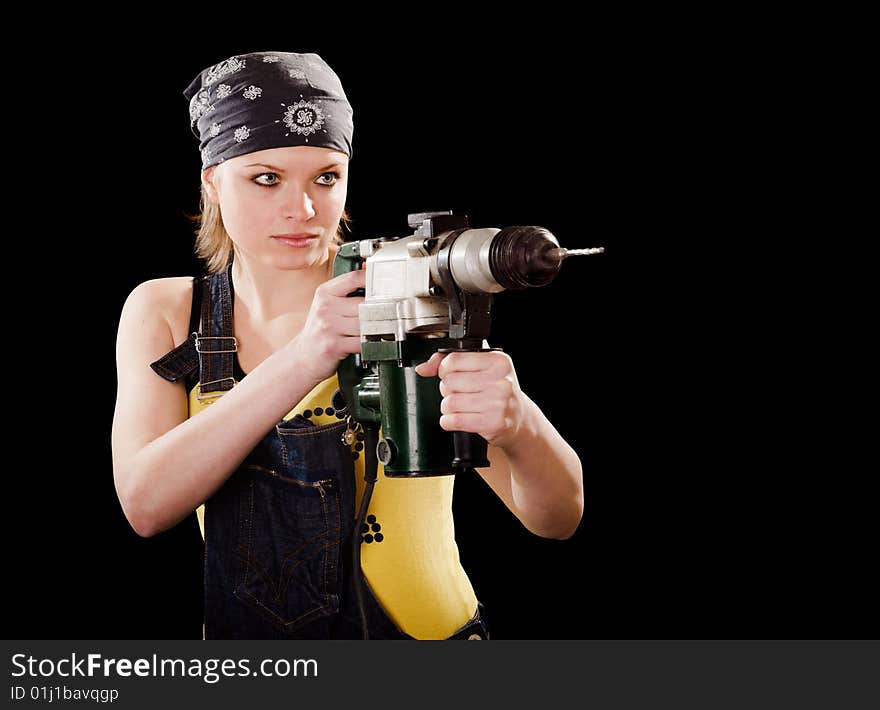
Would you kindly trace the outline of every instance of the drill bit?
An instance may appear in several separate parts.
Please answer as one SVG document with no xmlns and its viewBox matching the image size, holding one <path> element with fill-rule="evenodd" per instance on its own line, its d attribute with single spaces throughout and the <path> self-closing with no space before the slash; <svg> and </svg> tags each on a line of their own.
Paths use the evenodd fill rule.
<svg viewBox="0 0 880 710">
<path fill-rule="evenodd" d="M 591 255 L 603 253 L 605 247 L 577 249 L 568 249 L 560 247 L 557 247 L 550 252 L 554 258 L 558 259 L 560 262 L 564 259 L 571 256 Z"/>
<path fill-rule="evenodd" d="M 604 247 L 600 247 L 596 248 L 572 249 L 563 249 L 563 258 L 566 258 L 570 256 L 587 255 L 599 254 L 604 252 Z"/>
</svg>

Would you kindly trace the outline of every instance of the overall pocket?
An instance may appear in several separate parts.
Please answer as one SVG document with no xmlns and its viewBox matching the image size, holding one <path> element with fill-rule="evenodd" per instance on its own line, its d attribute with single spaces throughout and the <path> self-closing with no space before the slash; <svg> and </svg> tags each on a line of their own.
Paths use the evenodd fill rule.
<svg viewBox="0 0 880 710">
<path fill-rule="evenodd" d="M 350 449 L 340 442 L 344 421 L 323 426 L 292 421 L 280 423 L 270 444 L 274 450 L 272 469 L 264 464 L 269 462 L 262 456 L 259 463 L 246 460 L 240 468 L 239 519 L 235 596 L 268 619 L 283 632 L 291 633 L 316 619 L 337 613 L 340 605 L 340 551 L 344 537 L 352 529 L 345 516 L 353 504 L 347 500 L 348 478 L 353 488 L 353 462 Z"/>
</svg>

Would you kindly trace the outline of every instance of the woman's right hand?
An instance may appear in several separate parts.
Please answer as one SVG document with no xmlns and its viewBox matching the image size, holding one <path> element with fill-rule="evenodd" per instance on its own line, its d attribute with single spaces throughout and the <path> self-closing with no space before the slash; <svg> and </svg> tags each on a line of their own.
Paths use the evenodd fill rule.
<svg viewBox="0 0 880 710">
<path fill-rule="evenodd" d="M 363 296 L 348 297 L 349 293 L 366 287 L 366 270 L 360 269 L 339 275 L 323 283 L 317 288 L 303 329 L 286 347 L 291 349 L 303 369 L 316 384 L 335 374 L 340 361 L 350 354 L 360 353 L 360 327 L 358 315 L 358 306 L 366 300 Z"/>
</svg>

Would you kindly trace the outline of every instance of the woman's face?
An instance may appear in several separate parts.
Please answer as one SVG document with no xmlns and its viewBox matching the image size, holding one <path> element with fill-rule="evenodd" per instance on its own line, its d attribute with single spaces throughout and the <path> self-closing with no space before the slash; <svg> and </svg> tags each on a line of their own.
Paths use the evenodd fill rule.
<svg viewBox="0 0 880 710">
<path fill-rule="evenodd" d="M 304 268 L 321 263 L 326 259 L 329 245 L 333 242 L 346 201 L 348 160 L 347 154 L 326 148 L 306 146 L 291 146 L 258 151 L 229 159 L 204 171 L 203 178 L 209 197 L 219 204 L 224 225 L 239 252 L 247 258 L 282 269 Z M 296 234 L 312 236 L 307 241 L 289 242 L 279 237 Z"/>
</svg>

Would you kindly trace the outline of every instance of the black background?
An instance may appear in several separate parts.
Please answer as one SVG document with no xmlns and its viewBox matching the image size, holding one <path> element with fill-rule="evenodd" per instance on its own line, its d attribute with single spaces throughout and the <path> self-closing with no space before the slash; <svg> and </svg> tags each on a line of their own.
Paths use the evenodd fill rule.
<svg viewBox="0 0 880 710">
<path fill-rule="evenodd" d="M 584 465 L 586 512 L 577 534 L 568 541 L 543 540 L 527 532 L 480 479 L 463 476 L 456 482 L 455 516 L 461 559 L 490 615 L 494 638 L 862 638 L 877 632 L 867 624 L 870 539 L 850 502 L 857 496 L 852 469 L 833 470 L 795 423 L 806 403 L 789 355 L 777 348 L 779 322 L 754 306 L 765 271 L 741 271 L 739 221 L 749 205 L 735 196 L 734 155 L 743 147 L 737 101 L 719 100 L 712 90 L 727 80 L 632 17 L 577 24 L 571 17 L 519 17 L 515 25 L 476 27 L 464 15 L 445 24 L 403 20 L 400 31 L 376 33 L 350 19 L 320 33 L 298 18 L 218 18 L 185 28 L 172 21 L 43 46 L 33 64 L 40 103 L 41 139 L 28 147 L 32 162 L 25 226 L 14 241 L 25 263 L 22 307 L 9 316 L 19 338 L 9 390 L 17 393 L 18 426 L 8 447 L 20 463 L 7 473 L 7 636 L 11 638 L 201 638 L 201 557 L 196 515 L 150 540 L 137 537 L 124 518 L 113 487 L 110 435 L 115 395 L 115 341 L 119 312 L 128 293 L 143 280 L 196 273 L 192 229 L 183 216 L 198 209 L 199 157 L 182 91 L 200 70 L 235 53 L 271 50 L 317 52 L 337 71 L 356 113 L 348 196 L 356 238 L 407 234 L 406 214 L 444 208 L 469 215 L 472 226 L 542 225 L 568 247 L 605 246 L 605 255 L 567 261 L 557 281 L 543 289 L 496 297 L 491 342 L 512 355 L 522 387 L 578 452 Z"/>
</svg>

